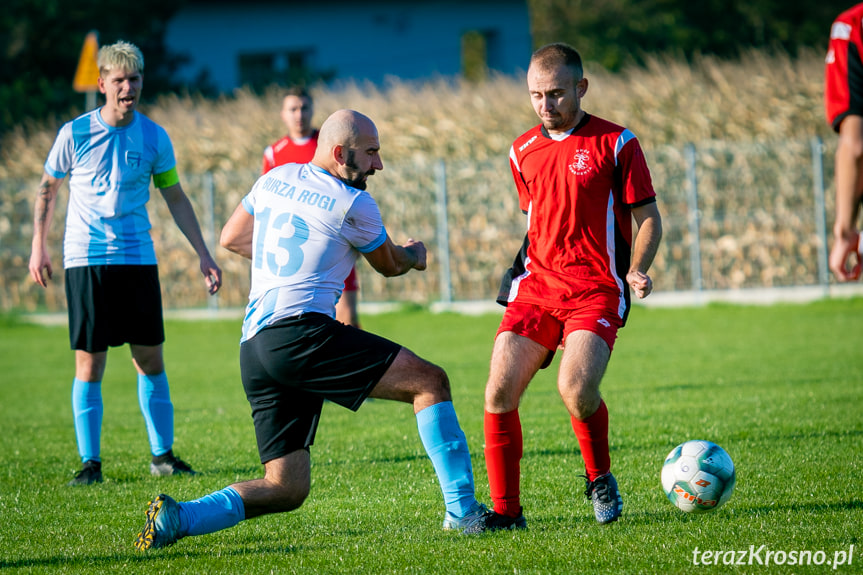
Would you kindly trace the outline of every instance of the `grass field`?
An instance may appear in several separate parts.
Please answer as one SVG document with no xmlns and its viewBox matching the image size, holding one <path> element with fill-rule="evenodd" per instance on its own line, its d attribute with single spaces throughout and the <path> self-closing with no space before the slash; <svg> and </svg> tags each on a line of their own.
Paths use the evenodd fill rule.
<svg viewBox="0 0 863 575">
<path fill-rule="evenodd" d="M 148 450 L 127 348 L 112 350 L 104 382 L 103 485 L 72 489 L 64 485 L 78 467 L 69 401 L 73 362 L 64 327 L 46 328 L 0 319 L 0 417 L 4 432 L 0 461 L 0 571 L 12 573 L 813 573 L 861 573 L 863 417 L 863 299 L 765 307 L 712 306 L 692 309 L 636 308 L 620 336 L 602 388 L 611 414 L 612 461 L 625 501 L 624 518 L 609 527 L 596 524 L 583 492 L 581 457 L 554 384 L 556 365 L 538 375 L 520 406 L 525 439 L 522 497 L 530 530 L 471 538 L 441 531 L 441 495 L 408 405 L 370 401 L 355 414 L 328 403 L 312 454 L 313 490 L 305 505 L 293 513 L 256 519 L 219 533 L 184 540 L 165 550 L 141 554 L 132 548 L 148 499 L 161 492 L 187 500 L 261 473 L 248 409 L 238 377 L 238 322 L 167 322 L 166 358 L 176 412 L 176 452 L 203 473 L 193 478 L 153 478 L 148 475 Z M 403 343 L 449 371 L 459 416 L 472 450 L 478 495 L 488 503 L 488 487 L 482 452 L 482 396 L 497 315 L 469 317 L 407 309 L 399 313 L 363 317 L 364 327 Z M 685 515 L 671 506 L 658 486 L 661 462 L 674 445 L 697 437 L 720 443 L 736 462 L 738 478 L 735 494 L 724 507 L 709 515 Z M 719 565 L 706 565 L 697 551 L 722 551 Z M 790 565 L 792 559 L 810 557 L 811 566 Z M 753 565 L 723 565 L 736 550 L 735 559 Z M 832 564 L 845 553 L 845 565 Z"/>
</svg>

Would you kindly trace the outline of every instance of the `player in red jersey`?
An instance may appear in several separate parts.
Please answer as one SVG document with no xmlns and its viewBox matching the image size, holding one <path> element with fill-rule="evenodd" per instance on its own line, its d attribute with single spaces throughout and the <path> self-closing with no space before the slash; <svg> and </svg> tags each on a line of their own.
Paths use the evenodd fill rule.
<svg viewBox="0 0 863 575">
<path fill-rule="evenodd" d="M 588 88 L 578 52 L 568 44 L 549 44 L 533 53 L 527 75 L 530 99 L 542 123 L 515 140 L 509 156 L 521 208 L 529 216 L 526 240 L 502 287 L 500 298 L 507 307 L 495 340 L 485 398 L 485 456 L 494 508 L 466 532 L 474 533 L 527 527 L 520 500 L 520 461 L 522 454 L 522 432 L 518 410 L 520 398 L 538 370 L 548 365 L 556 349 L 563 347 L 557 384 L 584 459 L 587 484 L 585 493 L 592 502 L 596 519 L 601 523 L 616 521 L 622 511 L 622 499 L 610 466 L 608 435 L 608 411 L 598 389 L 619 328 L 625 324 L 629 309 L 629 288 L 641 299 L 652 292 L 652 280 L 647 274 L 661 239 L 661 220 L 645 158 L 635 136 L 628 130 L 584 112 L 579 105 Z M 639 229 L 633 244 L 631 222 L 633 217 Z"/>
<path fill-rule="evenodd" d="M 314 156 L 318 140 L 318 129 L 312 129 L 313 101 L 308 91 L 300 87 L 293 87 L 288 90 L 283 100 L 281 117 L 288 130 L 288 134 L 264 150 L 262 175 L 278 166 L 289 163 L 309 163 Z M 341 322 L 359 328 L 360 326 L 357 305 L 359 285 L 355 267 L 353 267 L 345 281 L 342 294 L 336 306 L 336 319 Z"/>
<path fill-rule="evenodd" d="M 318 130 L 312 128 L 311 123 L 314 111 L 312 98 L 304 88 L 290 88 L 284 97 L 281 112 L 281 118 L 288 130 L 288 134 L 264 150 L 262 175 L 276 167 L 288 163 L 307 163 L 312 160 L 317 146 L 318 136 Z"/>
<path fill-rule="evenodd" d="M 863 4 L 858 4 L 839 15 L 832 25 L 825 69 L 825 105 L 827 120 L 839 135 L 838 147 L 835 154 L 836 216 L 834 227 L 834 241 L 829 260 L 830 267 L 839 281 L 849 281 L 859 278 L 861 270 L 861 257 L 858 251 L 858 234 L 857 222 L 863 184 L 863 93 Z"/>
</svg>

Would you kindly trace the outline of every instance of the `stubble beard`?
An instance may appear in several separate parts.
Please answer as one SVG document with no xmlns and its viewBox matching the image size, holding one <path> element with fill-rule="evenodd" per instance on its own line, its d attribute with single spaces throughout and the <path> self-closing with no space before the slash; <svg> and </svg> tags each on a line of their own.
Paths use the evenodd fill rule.
<svg viewBox="0 0 863 575">
<path fill-rule="evenodd" d="M 355 179 L 344 177 L 338 178 L 345 184 L 360 190 L 366 190 L 367 182 L 367 178 L 375 174 L 375 170 L 369 170 L 369 171 L 358 175 Z M 345 166 L 352 170 L 359 171 L 359 167 L 355 160 L 354 152 L 350 150 L 347 155 Z"/>
</svg>

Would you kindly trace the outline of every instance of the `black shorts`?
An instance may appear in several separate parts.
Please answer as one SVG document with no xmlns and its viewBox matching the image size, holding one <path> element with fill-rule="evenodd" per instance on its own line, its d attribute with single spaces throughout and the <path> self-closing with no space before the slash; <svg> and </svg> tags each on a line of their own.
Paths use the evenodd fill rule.
<svg viewBox="0 0 863 575">
<path fill-rule="evenodd" d="M 72 349 L 95 353 L 128 343 L 155 347 L 165 341 L 160 284 L 157 265 L 101 265 L 70 268 L 65 270 L 65 286 L 68 310 L 70 343 Z"/>
<path fill-rule="evenodd" d="M 356 411 L 367 397 L 397 356 L 402 346 L 379 336 L 343 324 L 323 314 L 310 313 L 281 320 L 263 329 L 241 345 L 240 354 L 241 375 L 246 395 L 251 405 L 260 459 L 264 463 L 312 445 L 325 399 Z"/>
</svg>

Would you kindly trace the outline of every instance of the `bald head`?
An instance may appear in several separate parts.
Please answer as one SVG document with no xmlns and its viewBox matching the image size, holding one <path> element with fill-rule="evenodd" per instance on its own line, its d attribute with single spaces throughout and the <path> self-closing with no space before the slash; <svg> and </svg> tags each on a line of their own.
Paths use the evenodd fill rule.
<svg viewBox="0 0 863 575">
<path fill-rule="evenodd" d="M 347 184 L 364 190 L 366 177 L 383 168 L 378 152 L 380 147 L 377 129 L 373 121 L 361 113 L 351 110 L 343 109 L 332 114 L 324 122 L 319 130 L 318 143 L 313 163 L 323 168 Z"/>
<path fill-rule="evenodd" d="M 377 133 L 375 125 L 367 116 L 352 110 L 343 109 L 334 113 L 325 120 L 320 129 L 318 139 L 318 149 L 328 150 L 335 146 L 356 147 L 362 133 Z"/>
</svg>

